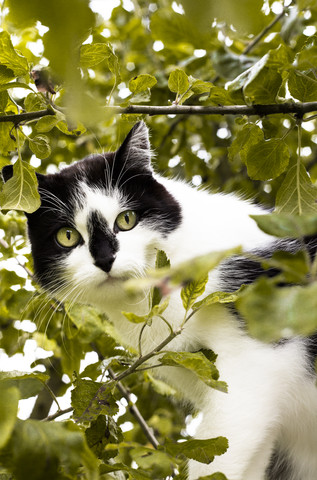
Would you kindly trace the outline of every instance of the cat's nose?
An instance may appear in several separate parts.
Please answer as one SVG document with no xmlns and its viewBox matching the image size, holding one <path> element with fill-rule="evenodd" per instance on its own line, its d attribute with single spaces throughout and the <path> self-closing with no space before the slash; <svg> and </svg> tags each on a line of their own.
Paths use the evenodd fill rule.
<svg viewBox="0 0 317 480">
<path fill-rule="evenodd" d="M 97 258 L 94 265 L 101 269 L 107 273 L 109 273 L 111 269 L 113 264 L 116 257 L 115 255 L 110 255 L 106 257 Z"/>
</svg>

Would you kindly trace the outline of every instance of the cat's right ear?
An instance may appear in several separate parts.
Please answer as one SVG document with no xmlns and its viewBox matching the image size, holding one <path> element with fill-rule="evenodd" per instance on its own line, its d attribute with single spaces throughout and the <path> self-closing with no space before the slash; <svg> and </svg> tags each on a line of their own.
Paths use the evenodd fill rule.
<svg viewBox="0 0 317 480">
<path fill-rule="evenodd" d="M 147 171 L 152 172 L 151 161 L 151 150 L 149 138 L 149 132 L 146 125 L 142 120 L 141 122 L 136 123 L 130 131 L 122 144 L 116 153 L 116 158 L 121 159 L 121 163 L 128 169 L 132 167 Z"/>
</svg>

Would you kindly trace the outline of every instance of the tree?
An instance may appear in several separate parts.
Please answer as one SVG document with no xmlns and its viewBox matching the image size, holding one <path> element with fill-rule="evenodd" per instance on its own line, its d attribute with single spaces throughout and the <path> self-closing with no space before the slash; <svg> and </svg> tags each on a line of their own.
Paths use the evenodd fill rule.
<svg viewBox="0 0 317 480">
<path fill-rule="evenodd" d="M 316 181 L 317 177 L 315 119 L 317 108 L 317 7 L 313 0 L 282 1 L 254 0 L 213 2 L 184 0 L 180 3 L 165 0 L 118 2 L 108 21 L 93 12 L 87 0 L 30 0 L 24 3 L 13 0 L 3 0 L 0 40 L 0 167 L 14 162 L 14 177 L 1 186 L 0 245 L 1 259 L 0 346 L 9 357 L 23 352 L 26 342 L 32 339 L 52 356 L 37 361 L 32 372 L 0 373 L 0 472 L 3 479 L 35 479 L 112 478 L 123 474 L 133 479 L 182 477 L 186 457 L 209 462 L 226 448 L 225 438 L 193 442 L 183 428 L 187 411 L 182 412 L 168 395 L 177 393 L 153 376 L 140 352 L 123 352 L 109 320 L 90 308 L 63 305 L 39 292 L 32 279 L 32 262 L 26 244 L 24 211 L 31 212 L 39 207 L 35 170 L 42 173 L 55 171 L 61 166 L 104 148 L 114 150 L 134 123 L 142 117 L 149 124 L 156 153 L 155 168 L 166 176 L 178 175 L 193 183 L 228 192 L 235 191 L 275 209 L 273 214 L 256 218 L 259 228 L 278 237 L 301 237 L 317 232 Z M 251 334 L 265 340 L 278 340 L 286 332 L 308 334 L 316 329 L 316 261 L 311 262 L 304 250 L 295 255 L 278 252 L 264 265 L 281 269 L 279 280 L 303 285 L 278 289 L 272 279 L 261 279 L 249 288 L 231 295 L 221 292 L 201 302 L 199 297 L 205 291 L 201 275 L 206 273 L 206 260 L 197 259 L 197 278 L 188 277 L 188 269 L 166 271 L 168 264 L 163 252 L 158 252 L 157 271 L 145 280 L 155 289 L 156 299 L 148 316 L 143 318 L 127 313 L 131 321 L 148 322 L 156 315 L 163 315 L 166 304 L 159 287 L 168 280 L 177 283 L 187 282 L 181 293 L 187 318 L 207 302 L 235 302 L 246 319 Z M 188 368 L 197 373 L 197 363 L 203 380 L 213 388 L 226 389 L 218 380 L 214 354 L 206 352 L 187 357 L 166 354 L 163 362 Z M 17 420 L 19 399 L 37 396 L 31 419 Z M 56 400 L 72 388 L 72 399 L 66 412 L 72 412 L 74 420 L 55 422 L 64 412 Z M 90 352 L 95 352 L 95 360 L 81 372 L 79 363 Z M 18 320 L 29 320 L 36 329 L 30 334 Z M 207 267 L 213 268 L 220 259 L 210 255 Z M 118 416 L 118 402 L 126 402 L 125 411 Z M 48 415 L 53 402 L 57 405 L 57 413 Z M 9 259 L 15 259 L 15 269 L 10 268 Z M 207 478 L 224 479 L 221 474 Z M 201 374 L 202 365 L 209 373 Z"/>
</svg>

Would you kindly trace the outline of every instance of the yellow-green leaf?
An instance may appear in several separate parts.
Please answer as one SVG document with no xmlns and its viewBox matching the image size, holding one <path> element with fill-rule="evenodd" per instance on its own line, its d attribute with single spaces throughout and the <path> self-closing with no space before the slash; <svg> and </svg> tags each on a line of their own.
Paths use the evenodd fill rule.
<svg viewBox="0 0 317 480">
<path fill-rule="evenodd" d="M 25 162 L 19 159 L 13 166 L 13 176 L 3 185 L 0 197 L 1 208 L 7 210 L 21 210 L 27 213 L 32 213 L 40 207 L 40 197 L 37 188 L 37 179 L 35 173 L 34 168 L 29 165 Z"/>
</svg>

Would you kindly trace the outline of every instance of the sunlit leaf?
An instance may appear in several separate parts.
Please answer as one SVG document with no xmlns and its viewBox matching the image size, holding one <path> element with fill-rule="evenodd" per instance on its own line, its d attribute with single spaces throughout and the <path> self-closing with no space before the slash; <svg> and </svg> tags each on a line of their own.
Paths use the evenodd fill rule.
<svg viewBox="0 0 317 480">
<path fill-rule="evenodd" d="M 180 455 L 182 454 L 189 458 L 193 459 L 199 462 L 208 464 L 212 462 L 215 456 L 224 454 L 228 448 L 228 440 L 223 437 L 216 437 L 218 438 L 200 440 L 196 439 L 191 439 L 184 442 L 178 443 L 173 443 L 169 442 L 165 443 L 164 447 L 169 454 L 173 455 Z"/>
<path fill-rule="evenodd" d="M 290 155 L 288 147 L 286 143 L 280 139 L 273 139 L 261 141 L 251 146 L 246 152 L 245 161 L 247 166 L 248 174 L 253 180 L 265 180 L 275 178 L 285 171 L 288 165 Z"/>
<path fill-rule="evenodd" d="M 13 176 L 3 185 L 0 197 L 1 208 L 8 210 L 14 209 L 17 210 L 21 210 L 28 213 L 32 213 L 40 207 L 40 197 L 37 190 L 37 179 L 33 168 L 24 161 L 18 160 L 13 166 Z"/>
<path fill-rule="evenodd" d="M 222 392 L 227 392 L 227 386 L 225 382 L 218 380 L 219 376 L 219 372 L 213 362 L 210 362 L 202 352 L 167 352 L 160 358 L 160 362 L 164 365 L 184 367 L 193 373 L 202 381 L 207 385 Z"/>
</svg>

